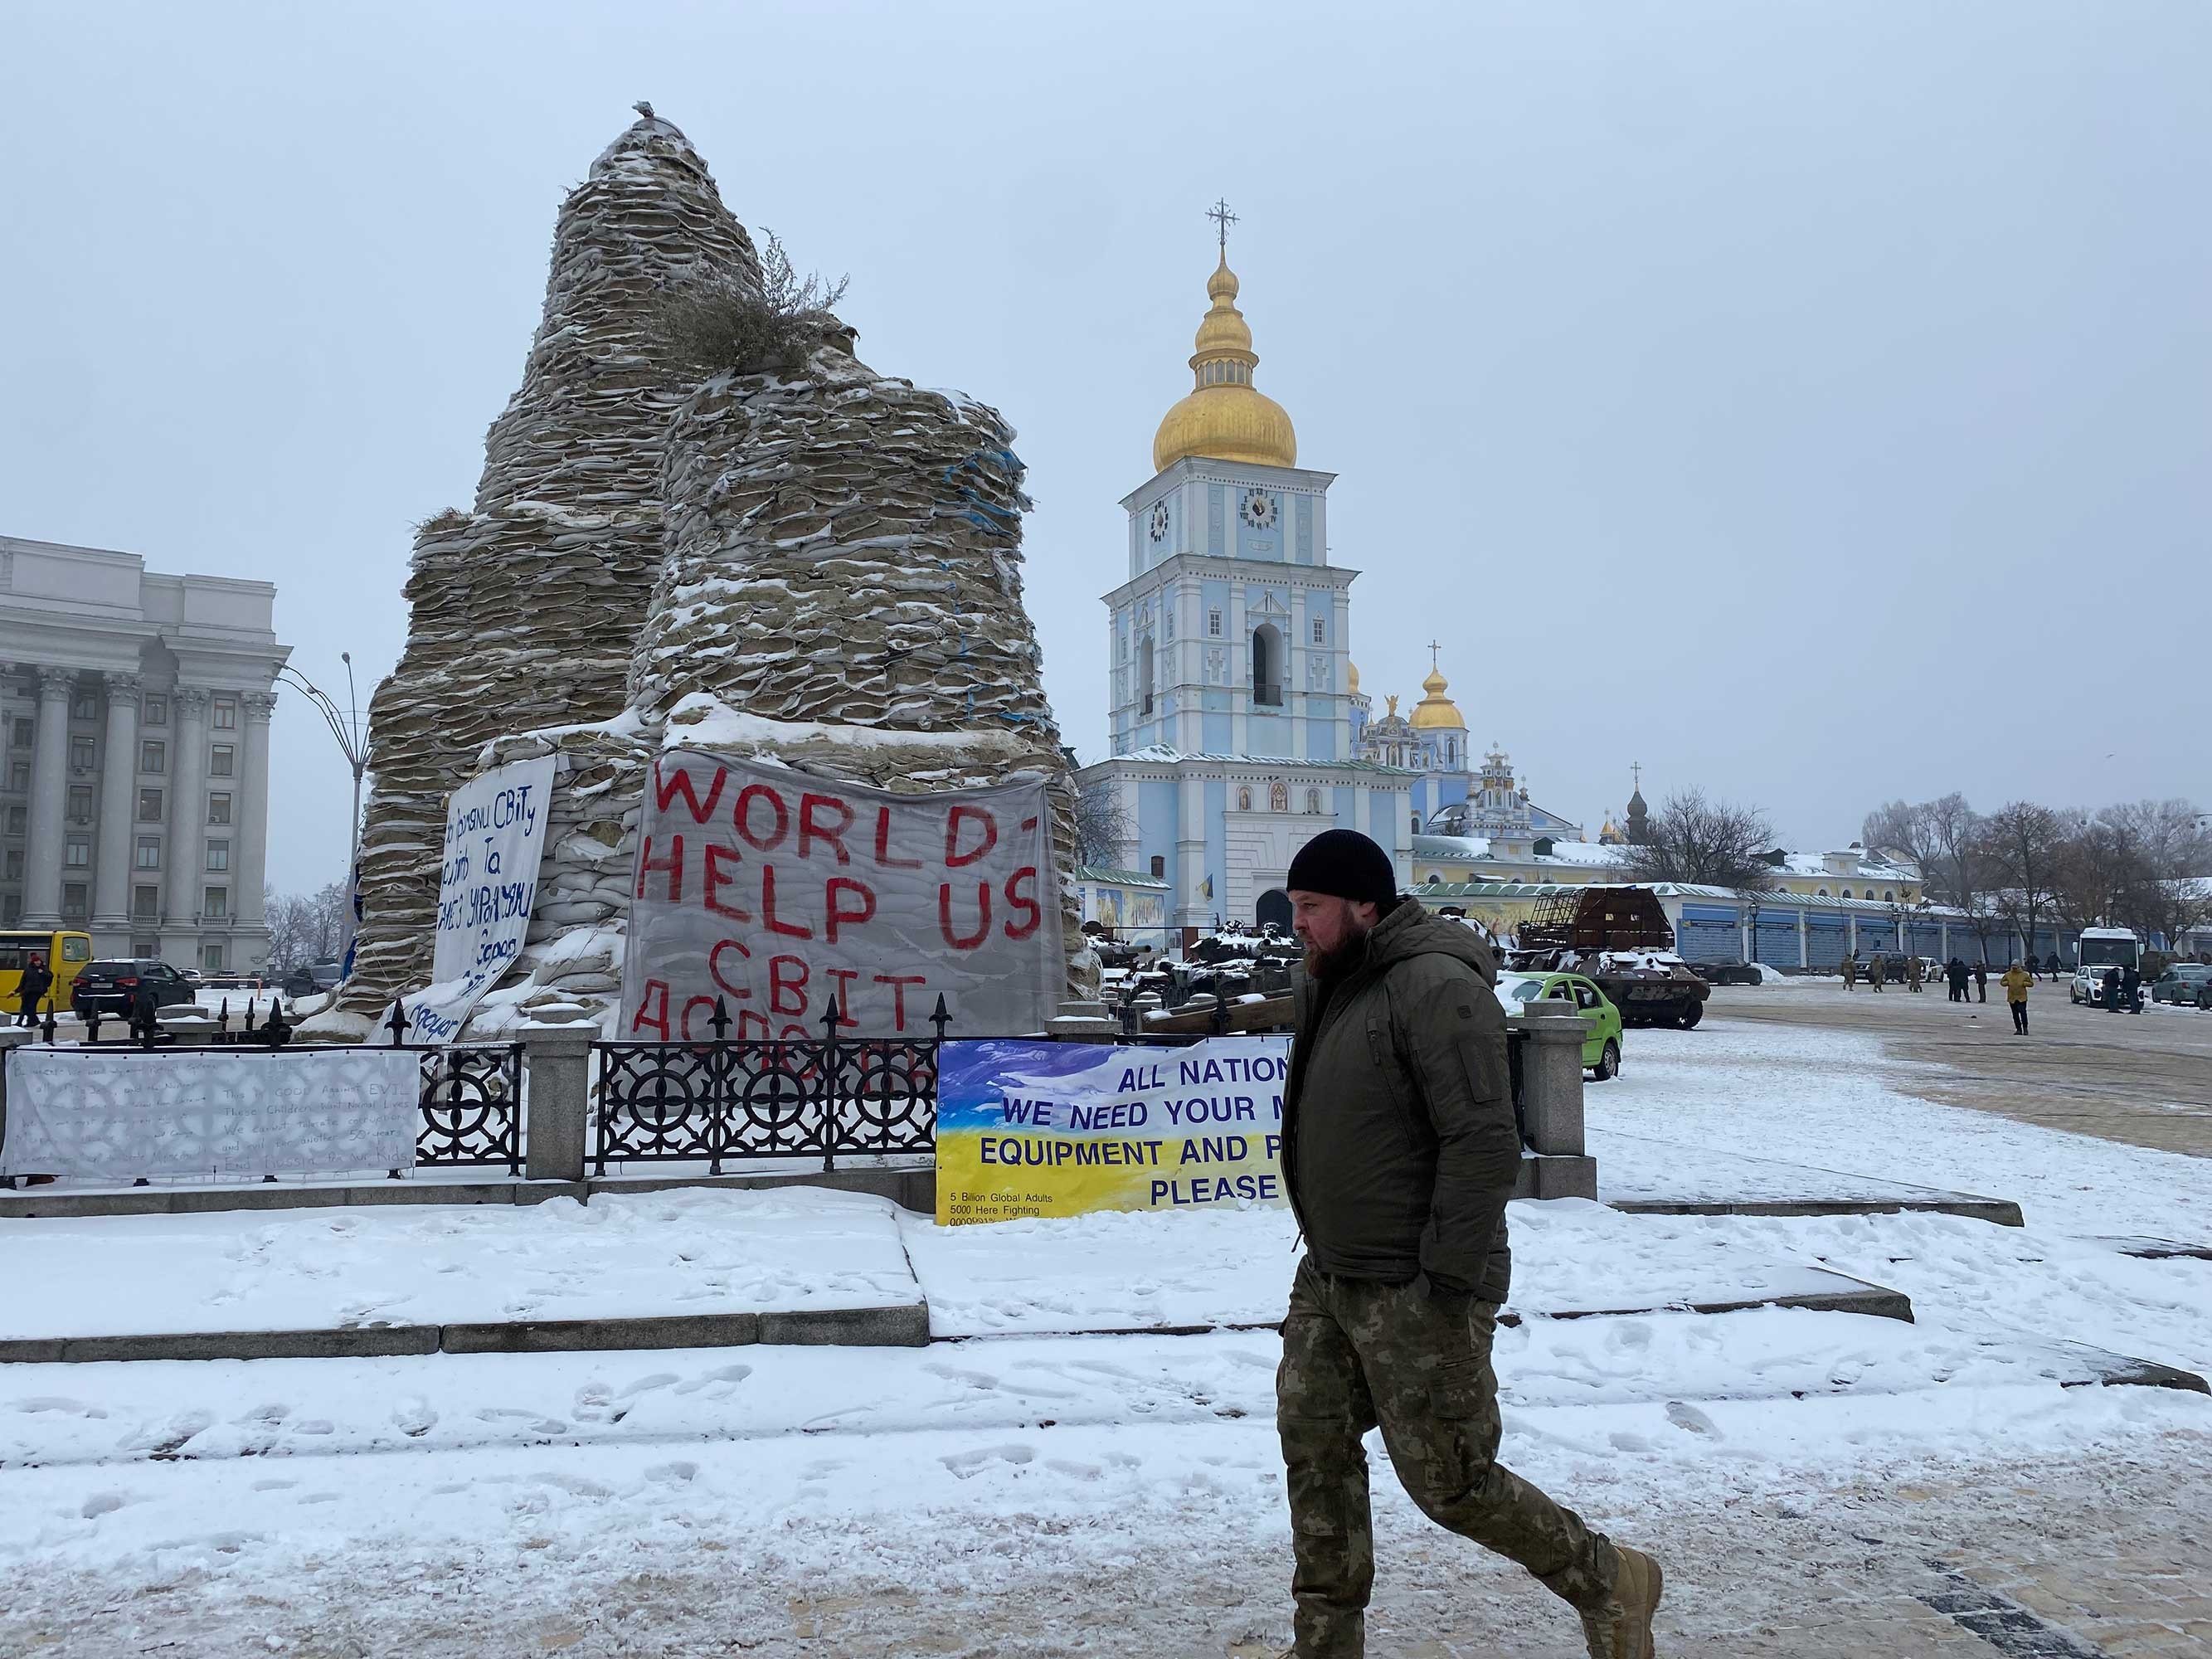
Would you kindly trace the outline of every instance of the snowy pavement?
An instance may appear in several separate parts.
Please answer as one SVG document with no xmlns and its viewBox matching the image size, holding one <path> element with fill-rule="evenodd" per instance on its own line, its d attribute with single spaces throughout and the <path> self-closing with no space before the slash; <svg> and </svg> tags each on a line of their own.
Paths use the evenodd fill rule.
<svg viewBox="0 0 2212 1659">
<path fill-rule="evenodd" d="M 0 1650 L 98 1659 L 161 1649 L 207 1655 L 707 1654 L 1223 1656 L 1286 1636 L 1288 1547 L 1271 1407 L 1275 1344 L 1264 1332 L 1092 1338 L 1052 1334 L 1071 1319 L 1178 1325 L 1274 1317 L 1292 1260 L 1285 1217 L 1257 1212 L 1102 1218 L 945 1231 L 907 1218 L 896 1224 L 945 1340 L 923 1350 L 797 1349 L 0 1367 L 0 1578 L 10 1589 Z M 1830 1268 L 1907 1291 L 1917 1322 L 1785 1310 L 1527 1322 L 1498 1335 L 1507 1462 L 1611 1529 L 1660 1548 L 1670 1568 L 1662 1651 L 1720 1656 L 1992 1654 L 1952 1610 L 1986 1599 L 2053 1655 L 2203 1655 L 2212 1549 L 2197 1521 L 2212 1444 L 2212 1400 L 2160 1389 L 2063 1387 L 2077 1342 L 2202 1370 L 2212 1367 L 2212 1262 L 2123 1255 L 2116 1234 L 2212 1243 L 2212 1162 L 2083 1138 L 1914 1097 L 1871 1037 L 1732 1021 L 1723 1013 L 1693 1033 L 1633 1032 L 1627 1073 L 1589 1097 L 1601 1171 L 1673 1158 L 1687 1178 L 1711 1147 L 2021 1200 L 2024 1229 L 1932 1214 L 1819 1218 L 1626 1216 L 1582 1203 L 1516 1206 L 1516 1303 L 1603 1292 L 1649 1269 L 1708 1262 Z M 1370 1652 L 1412 1659 L 1579 1653 L 1572 1621 L 1510 1570 L 1419 1522 L 1376 1456 L 1380 1575 Z M 617 1206 L 593 1203 L 485 1268 L 487 1297 L 526 1264 L 552 1277 L 591 1258 L 585 1226 L 638 1227 Z M 179 1303 L 207 1292 L 147 1255 L 131 1268 Z M 675 1269 L 640 1255 L 630 1291 L 665 1296 Z M 495 1258 L 430 1238 L 406 1246 L 463 1266 Z M 713 1237 L 712 1210 L 685 1193 L 680 1226 Z"/>
</svg>

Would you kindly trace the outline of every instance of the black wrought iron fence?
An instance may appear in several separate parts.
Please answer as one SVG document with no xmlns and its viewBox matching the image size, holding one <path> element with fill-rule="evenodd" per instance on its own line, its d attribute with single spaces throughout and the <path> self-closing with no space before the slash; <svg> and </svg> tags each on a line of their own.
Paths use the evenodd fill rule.
<svg viewBox="0 0 2212 1659">
<path fill-rule="evenodd" d="M 509 1176 L 520 1176 L 525 1148 L 523 1109 L 524 1048 L 518 1043 L 422 1047 L 422 1076 L 416 1167 L 445 1168 L 505 1166 Z"/>
<path fill-rule="evenodd" d="M 835 1169 L 837 1156 L 933 1152 L 939 1055 L 951 1018 L 941 996 L 931 1018 L 929 1038 L 841 1036 L 842 1009 L 835 1004 L 824 1012 L 820 1039 L 732 1038 L 726 1008 L 718 997 L 706 1041 L 594 1042 L 594 1174 L 604 1175 L 610 1162 L 703 1161 L 718 1175 L 727 1160 L 819 1156 L 823 1170 Z"/>
</svg>

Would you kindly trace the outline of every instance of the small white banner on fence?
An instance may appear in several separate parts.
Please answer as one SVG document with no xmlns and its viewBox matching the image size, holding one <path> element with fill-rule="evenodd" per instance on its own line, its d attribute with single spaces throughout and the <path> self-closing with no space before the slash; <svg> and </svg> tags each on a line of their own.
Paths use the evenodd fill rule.
<svg viewBox="0 0 2212 1659">
<path fill-rule="evenodd" d="M 473 1007 L 512 966 L 524 943 L 532 910 L 547 824 L 555 762 L 550 756 L 503 765 L 469 781 L 448 797 L 431 984 L 426 990 L 405 1000 L 411 1041 L 452 1042 Z"/>
<path fill-rule="evenodd" d="M 416 1161 L 422 1054 L 414 1051 L 373 1048 L 253 1050 L 170 1048 L 146 1051 L 22 1047 L 7 1054 L 6 1128 L 0 1144 L 0 1175 L 38 1174 L 125 1182 L 142 1176 L 240 1176 L 338 1173 L 411 1168 Z"/>
</svg>

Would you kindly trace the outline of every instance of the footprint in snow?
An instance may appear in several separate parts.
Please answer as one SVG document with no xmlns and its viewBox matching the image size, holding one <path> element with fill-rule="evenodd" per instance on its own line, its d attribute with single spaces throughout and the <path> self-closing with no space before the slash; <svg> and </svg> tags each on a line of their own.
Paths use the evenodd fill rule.
<svg viewBox="0 0 2212 1659">
<path fill-rule="evenodd" d="M 1725 1437 L 1712 1419 L 1700 1409 L 1680 1401 L 1669 1401 L 1665 1408 L 1670 1423 L 1686 1431 L 1717 1439 Z"/>
<path fill-rule="evenodd" d="M 11 1401 L 13 1409 L 25 1413 L 58 1413 L 89 1419 L 105 1419 L 108 1414 L 104 1407 L 63 1396 L 32 1396 Z"/>
<path fill-rule="evenodd" d="M 1633 1455 L 1649 1454 L 1653 1449 L 1652 1443 L 1646 1437 L 1630 1431 L 1616 1431 L 1608 1435 L 1609 1443 L 1617 1450 Z"/>
<path fill-rule="evenodd" d="M 112 1491 L 103 1491 L 87 1496 L 80 1508 L 79 1514 L 82 1519 L 92 1520 L 120 1509 L 131 1501 L 126 1493 Z"/>
<path fill-rule="evenodd" d="M 1002 1462 L 1017 1467 L 1032 1462 L 1036 1455 L 1033 1448 L 1019 1444 L 1007 1444 L 943 1456 L 939 1459 L 956 1478 L 970 1479 L 994 1462 Z"/>
<path fill-rule="evenodd" d="M 392 1424 L 410 1437 L 422 1437 L 440 1421 L 440 1415 L 423 1395 L 414 1395 L 404 1397 L 396 1403 L 391 1416 Z"/>
</svg>

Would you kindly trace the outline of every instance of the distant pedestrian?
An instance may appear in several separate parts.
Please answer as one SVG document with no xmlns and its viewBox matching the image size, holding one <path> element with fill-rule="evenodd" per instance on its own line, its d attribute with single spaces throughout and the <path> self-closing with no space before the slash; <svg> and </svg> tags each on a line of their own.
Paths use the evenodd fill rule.
<svg viewBox="0 0 2212 1659">
<path fill-rule="evenodd" d="M 40 1006 L 53 982 L 52 973 L 46 965 L 43 957 L 33 954 L 21 971 L 19 987 L 19 1004 L 18 1025 L 34 1028 L 39 1023 Z"/>
<path fill-rule="evenodd" d="M 2001 981 L 2005 991 L 2015 1034 L 2027 1035 L 2028 1030 L 2027 995 L 2034 975 L 2016 960 L 2009 964 Z"/>
<path fill-rule="evenodd" d="M 2141 992 L 2142 976 L 2136 966 L 2130 964 L 2124 969 L 2121 983 L 2121 997 L 2130 1012 L 2140 1015 L 2142 1011 L 2142 1003 Z"/>
<path fill-rule="evenodd" d="M 2103 1006 L 2107 1012 L 2118 1012 L 2120 1006 L 2121 987 L 2121 975 L 2119 969 L 2116 966 L 2107 968 L 2100 977 L 2100 990 L 2103 1000 Z"/>
<path fill-rule="evenodd" d="M 1847 953 L 1842 965 L 1843 976 L 1847 991 L 1855 988 L 1858 978 L 1859 968 L 1855 951 Z"/>
<path fill-rule="evenodd" d="M 1972 975 L 1977 992 L 1977 1000 L 1984 1005 L 1987 1001 L 1987 964 L 1985 960 L 1978 960 L 1973 967 Z"/>
<path fill-rule="evenodd" d="M 1882 992 L 1887 971 L 1886 958 L 1878 953 L 1870 958 L 1868 966 L 1868 976 L 1870 988 L 1876 993 Z"/>
<path fill-rule="evenodd" d="M 2046 966 L 2051 981 L 2055 983 L 2063 976 L 2063 968 L 2057 952 L 2053 951 L 2046 957 Z"/>
<path fill-rule="evenodd" d="M 1923 969 L 1922 961 L 1916 954 L 1907 957 L 1906 969 L 1908 988 L 1911 992 L 1917 994 L 1922 992 L 1923 985 Z"/>
<path fill-rule="evenodd" d="M 1946 965 L 1945 975 L 1948 988 L 1948 1000 L 1954 1003 L 1965 1001 L 1967 975 L 1966 965 L 1960 957 L 1954 956 Z"/>
</svg>

